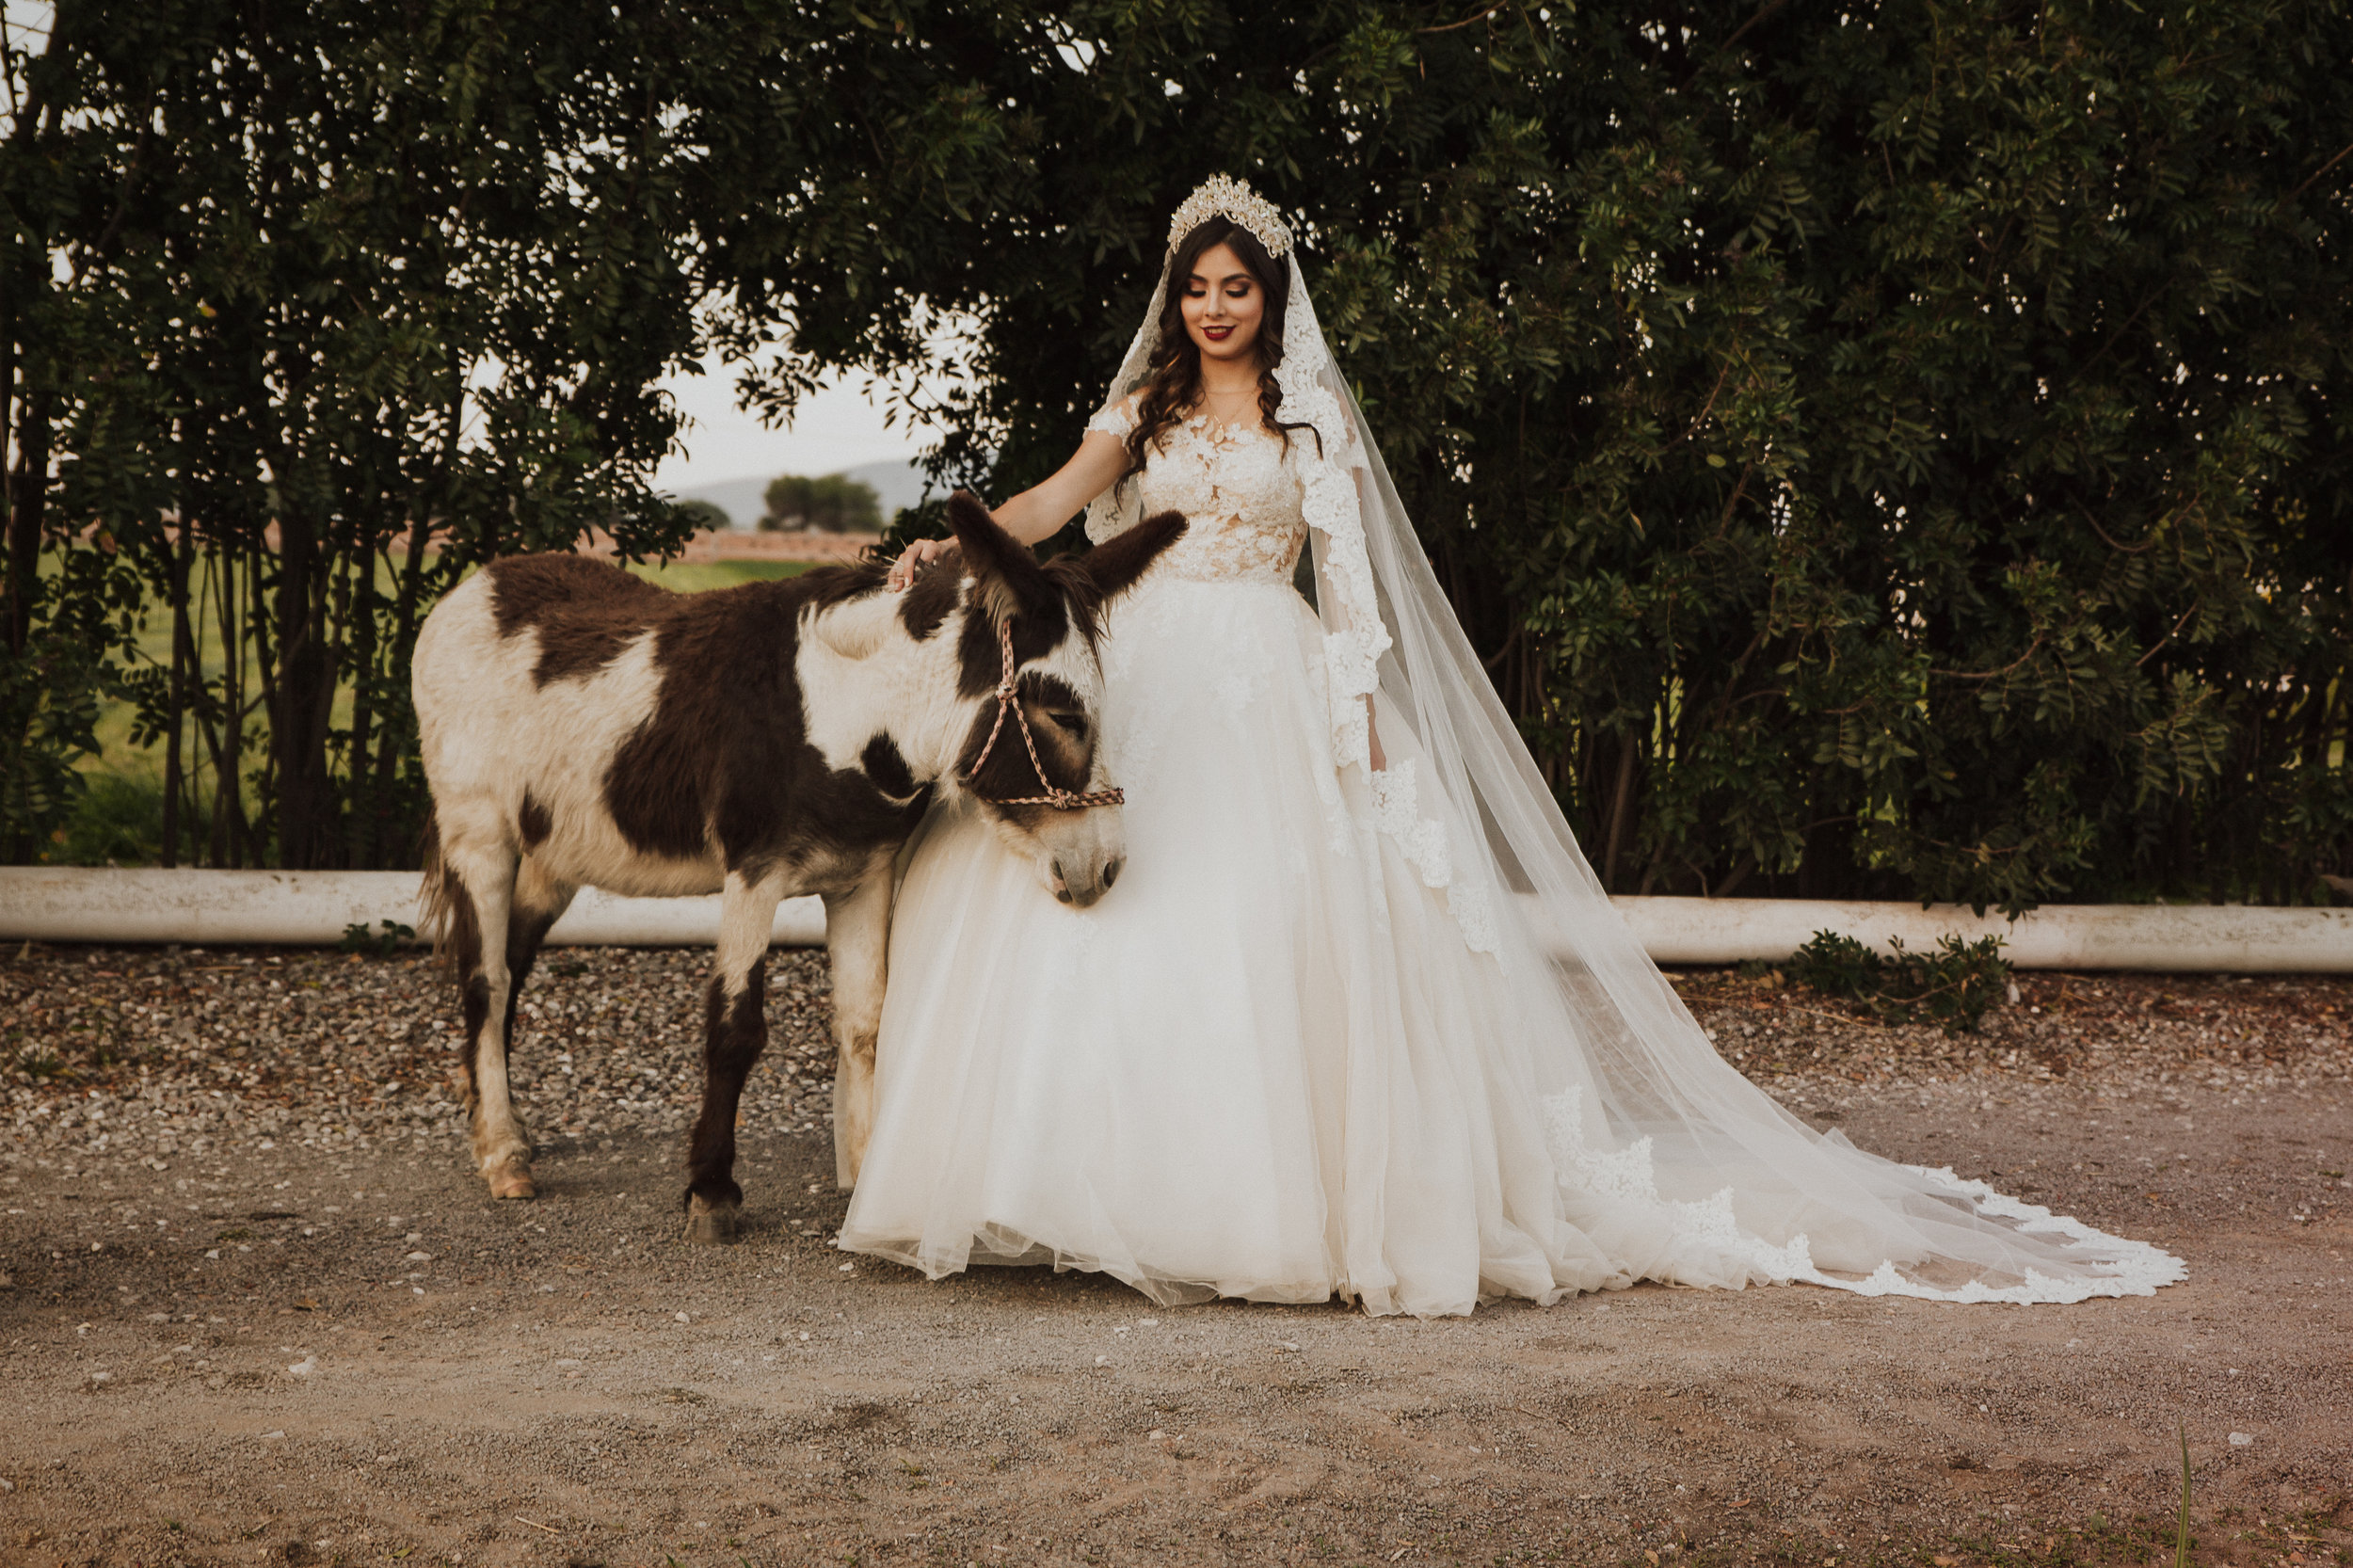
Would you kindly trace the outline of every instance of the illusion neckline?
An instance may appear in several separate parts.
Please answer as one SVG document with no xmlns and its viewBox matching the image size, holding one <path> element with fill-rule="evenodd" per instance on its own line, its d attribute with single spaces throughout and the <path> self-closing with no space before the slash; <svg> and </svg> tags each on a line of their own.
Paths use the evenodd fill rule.
<svg viewBox="0 0 2353 1568">
<path fill-rule="evenodd" d="M 1262 420 L 1247 426 L 1212 421 L 1206 413 L 1196 413 L 1180 422 L 1182 427 L 1196 431 L 1207 440 L 1219 444 L 1256 438 L 1271 437 L 1273 433 L 1267 430 Z"/>
</svg>

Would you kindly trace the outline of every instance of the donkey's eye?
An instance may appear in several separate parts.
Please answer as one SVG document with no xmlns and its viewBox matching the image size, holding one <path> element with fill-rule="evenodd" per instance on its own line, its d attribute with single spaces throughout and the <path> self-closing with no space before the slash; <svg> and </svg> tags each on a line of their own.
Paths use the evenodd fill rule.
<svg viewBox="0 0 2353 1568">
<path fill-rule="evenodd" d="M 1049 711 L 1047 716 L 1059 728 L 1075 736 L 1083 736 L 1087 728 L 1088 721 L 1084 714 L 1072 712 Z"/>
</svg>

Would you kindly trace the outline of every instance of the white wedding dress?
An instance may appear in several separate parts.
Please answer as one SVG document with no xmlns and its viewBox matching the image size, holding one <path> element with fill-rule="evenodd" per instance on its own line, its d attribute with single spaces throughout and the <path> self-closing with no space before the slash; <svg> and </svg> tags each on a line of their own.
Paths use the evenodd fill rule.
<svg viewBox="0 0 2353 1568">
<path fill-rule="evenodd" d="M 912 844 L 896 903 L 877 1054 L 874 1128 L 839 1244 L 941 1276 L 977 1263 L 1043 1263 L 1111 1273 L 1157 1300 L 1354 1301 L 1369 1313 L 1457 1314 L 1506 1294 L 1541 1301 L 1646 1280 L 1714 1288 L 1802 1281 L 1868 1293 L 2022 1304 L 2146 1293 L 2184 1276 L 2178 1259 L 1953 1176 L 1881 1159 L 1800 1123 L 1722 1062 L 1604 896 L 1441 593 L 1321 330 L 1292 254 L 1277 378 L 1289 437 L 1189 422 L 1164 434 L 1143 472 L 1089 508 L 1097 542 L 1148 513 L 1182 511 L 1189 532 L 1112 611 L 1104 652 L 1107 765 L 1124 792 L 1128 864 L 1115 889 L 1083 912 L 1057 904 L 969 808 L 942 805 Z M 1246 225 L 1279 259 L 1291 243 L 1280 216 L 1243 185 L 1214 180 L 1180 208 L 1170 248 L 1209 210 Z M 1094 428 L 1121 435 L 1156 345 L 1166 275 Z M 1312 544 L 1316 604 L 1293 588 L 1294 565 Z M 1387 767 L 1369 767 L 1367 699 Z"/>
<path fill-rule="evenodd" d="M 1030 867 L 970 810 L 943 809 L 916 844 L 897 903 L 878 1054 L 875 1128 L 840 1244 L 942 1276 L 975 1263 L 1047 1263 L 1110 1273 L 1165 1304 L 1225 1296 L 1294 1303 L 1350 1297 L 1372 1313 L 1457 1314 L 1501 1293 L 1543 1300 L 1650 1278 L 1702 1286 L 1817 1277 L 1826 1261 L 1860 1281 L 1886 1260 L 1878 1254 L 1824 1257 L 1823 1214 L 1811 1245 L 1757 1234 L 1789 1232 L 1790 1213 L 1742 1214 L 1713 1168 L 1681 1203 L 1660 1193 L 1653 1147 L 1593 1148 L 1582 1115 L 1588 1084 L 1545 1082 L 1544 1039 L 1575 1040 L 1576 1024 L 1538 988 L 1512 984 L 1492 908 L 1445 875 L 1446 840 L 1416 802 L 1418 764 L 1402 727 L 1375 723 L 1389 755 L 1383 775 L 1338 766 L 1330 744 L 1322 624 L 1292 585 L 1305 530 L 1296 449 L 1268 431 L 1217 431 L 1197 418 L 1176 429 L 1142 475 L 1142 510 L 1185 512 L 1190 532 L 1114 611 L 1104 652 L 1110 772 L 1125 788 L 1128 866 L 1115 890 L 1084 912 L 1048 900 Z"/>
</svg>

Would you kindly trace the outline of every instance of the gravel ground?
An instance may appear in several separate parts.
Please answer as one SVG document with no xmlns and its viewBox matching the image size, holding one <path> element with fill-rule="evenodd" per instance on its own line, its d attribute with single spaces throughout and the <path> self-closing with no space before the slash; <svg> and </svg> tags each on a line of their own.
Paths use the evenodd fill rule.
<svg viewBox="0 0 2353 1568">
<path fill-rule="evenodd" d="M 1098 1278 L 1000 1269 L 941 1284 L 834 1252 L 824 967 L 812 954 L 778 954 L 771 968 L 772 1047 L 744 1109 L 748 1240 L 723 1251 L 678 1245 L 678 1168 L 698 1086 L 700 952 L 561 950 L 529 997 L 517 1098 L 541 1144 L 542 1201 L 494 1207 L 467 1170 L 447 1078 L 450 987 L 428 964 L 307 952 L 30 949 L 0 962 L 0 1562 L 787 1563 L 1775 1561 L 1792 1565 L 2125 1562 L 2170 1552 L 2181 1420 L 2191 1448 L 2200 1562 L 2342 1563 L 2353 1534 L 2353 1368 L 2348 1368 L 2353 984 L 2340 980 L 2030 975 L 1979 1036 L 1876 1026 L 1815 995 L 1721 971 L 1675 977 L 1727 1057 L 1803 1115 L 1892 1156 L 1942 1164 L 2181 1252 L 2192 1280 L 2152 1299 L 2054 1308 L 1958 1308 L 1799 1288 L 1723 1295 L 1647 1288 L 1545 1310 L 1510 1303 L 1443 1324 L 1369 1320 L 1339 1309 L 1221 1305 L 1165 1312 Z"/>
</svg>

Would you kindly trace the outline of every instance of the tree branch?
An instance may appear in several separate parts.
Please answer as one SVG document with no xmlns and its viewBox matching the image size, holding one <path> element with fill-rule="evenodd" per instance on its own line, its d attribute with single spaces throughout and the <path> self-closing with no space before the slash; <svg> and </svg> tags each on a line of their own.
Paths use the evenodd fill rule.
<svg viewBox="0 0 2353 1568">
<path fill-rule="evenodd" d="M 1931 668 L 1929 674 L 1945 678 L 1967 680 L 1991 680 L 2007 674 L 2023 664 L 2038 651 L 2045 640 L 2045 633 L 2039 633 L 2027 648 L 2010 664 L 1996 670 L 1982 672 L 1961 672 Z"/>
<path fill-rule="evenodd" d="M 2353 153 L 2353 144 L 2349 144 L 2318 168 L 2314 172 L 2282 199 L 2291 201 L 2302 194 L 2338 164 Z"/>
<path fill-rule="evenodd" d="M 1427 36 L 1449 32 L 1471 25 L 1487 19 L 1505 7 L 1507 0 L 1497 0 L 1480 11 L 1458 22 L 1437 26 L 1416 29 L 1417 34 Z"/>
</svg>

